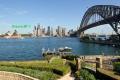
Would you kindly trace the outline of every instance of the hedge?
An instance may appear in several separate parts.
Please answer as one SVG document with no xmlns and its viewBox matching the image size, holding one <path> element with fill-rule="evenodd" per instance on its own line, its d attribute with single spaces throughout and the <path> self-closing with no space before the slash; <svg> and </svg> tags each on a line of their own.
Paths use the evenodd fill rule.
<svg viewBox="0 0 120 80">
<path fill-rule="evenodd" d="M 75 76 L 77 79 L 78 80 L 82 80 L 80 79 L 87 80 L 96 80 L 95 76 L 88 71 L 84 69 L 79 70 L 81 71 L 77 71 Z"/>
<path fill-rule="evenodd" d="M 73 60 L 79 56 L 73 55 L 63 55 L 62 58 L 65 59 L 69 60 Z"/>
<path fill-rule="evenodd" d="M 19 61 L 13 62 L 9 61 L 11 62 L 4 61 L 0 62 L 0 66 L 14 67 L 26 69 L 32 69 L 36 70 L 45 71 L 53 72 L 60 75 L 63 75 L 69 72 L 70 70 L 70 66 L 66 65 L 63 64 L 63 60 L 61 59 L 53 59 L 51 63 L 49 63 L 46 61 Z"/>
<path fill-rule="evenodd" d="M 114 71 L 115 71 L 119 73 L 120 73 L 120 62 L 114 62 L 113 65 Z"/>
<path fill-rule="evenodd" d="M 15 72 L 23 74 L 28 75 L 35 78 L 42 80 L 49 80 L 50 79 L 55 80 L 60 77 L 60 76 L 53 73 L 54 72 L 42 71 L 30 69 L 26 69 L 14 67 L 0 66 L 0 71 L 4 71 Z"/>
</svg>

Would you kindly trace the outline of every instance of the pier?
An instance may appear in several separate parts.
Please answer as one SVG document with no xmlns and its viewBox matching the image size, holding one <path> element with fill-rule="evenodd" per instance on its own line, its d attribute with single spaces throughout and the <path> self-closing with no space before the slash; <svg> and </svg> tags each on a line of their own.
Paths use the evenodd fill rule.
<svg viewBox="0 0 120 80">
<path fill-rule="evenodd" d="M 66 47 L 60 47 L 62 48 L 58 48 L 56 51 L 55 47 L 53 50 L 50 50 L 49 47 L 46 51 L 43 47 L 42 50 L 42 55 L 59 55 L 72 54 L 72 48 Z"/>
</svg>

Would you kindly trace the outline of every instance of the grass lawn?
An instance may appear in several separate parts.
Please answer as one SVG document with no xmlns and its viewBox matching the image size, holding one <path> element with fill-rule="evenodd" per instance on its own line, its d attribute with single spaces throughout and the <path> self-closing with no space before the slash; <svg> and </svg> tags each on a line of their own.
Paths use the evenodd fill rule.
<svg viewBox="0 0 120 80">
<path fill-rule="evenodd" d="M 20 73 L 31 76 L 37 78 L 41 80 L 47 80 L 51 78 L 54 80 L 55 80 L 61 76 L 65 75 L 66 73 L 70 72 L 70 66 L 66 64 L 63 63 L 65 62 L 64 59 L 59 58 L 55 57 L 50 61 L 50 62 L 49 64 L 47 60 L 33 61 L 1 61 L 0 64 L 0 70 L 3 71 L 17 72 Z"/>
<path fill-rule="evenodd" d="M 49 80 L 50 79 L 55 80 L 61 76 L 56 74 L 55 74 L 52 72 L 46 71 L 42 71 L 31 69 L 26 69 L 14 67 L 0 66 L 0 71 L 4 71 L 15 72 L 23 74 L 28 75 L 32 77 L 37 78 L 41 80 Z"/>
</svg>

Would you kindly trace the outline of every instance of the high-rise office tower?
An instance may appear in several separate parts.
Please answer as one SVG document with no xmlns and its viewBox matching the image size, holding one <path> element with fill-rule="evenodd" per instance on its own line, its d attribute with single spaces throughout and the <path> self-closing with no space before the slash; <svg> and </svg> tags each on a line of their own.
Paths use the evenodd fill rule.
<svg viewBox="0 0 120 80">
<path fill-rule="evenodd" d="M 50 26 L 48 26 L 47 33 L 48 36 L 51 36 L 51 33 Z"/>
<path fill-rule="evenodd" d="M 66 35 L 66 29 L 64 28 L 62 28 L 62 36 L 65 37 Z"/>
<path fill-rule="evenodd" d="M 41 34 L 40 29 L 40 25 L 38 23 L 37 28 L 37 36 L 40 36 L 40 32 Z"/>
<path fill-rule="evenodd" d="M 62 37 L 62 28 L 59 26 L 58 25 L 57 34 L 58 36 Z"/>
<path fill-rule="evenodd" d="M 33 36 L 36 37 L 37 31 L 36 26 L 34 26 L 33 32 Z"/>
<path fill-rule="evenodd" d="M 45 36 L 46 32 L 45 33 L 45 28 L 42 28 L 42 36 Z"/>
<path fill-rule="evenodd" d="M 52 37 L 53 35 L 53 28 L 51 28 L 51 32 L 50 33 Z"/>
<path fill-rule="evenodd" d="M 38 32 L 37 30 L 38 33 L 39 38 L 40 37 L 43 36 L 43 27 L 38 24 L 37 29 L 38 27 Z"/>
<path fill-rule="evenodd" d="M 39 35 L 39 31 L 40 27 L 38 25 L 37 27 L 37 32 L 36 36 L 38 37 Z"/>
</svg>

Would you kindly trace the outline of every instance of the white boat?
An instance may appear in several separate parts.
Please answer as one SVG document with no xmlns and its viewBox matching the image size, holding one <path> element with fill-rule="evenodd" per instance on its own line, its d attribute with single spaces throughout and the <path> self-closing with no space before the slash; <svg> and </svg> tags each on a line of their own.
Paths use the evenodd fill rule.
<svg viewBox="0 0 120 80">
<path fill-rule="evenodd" d="M 64 48 L 59 48 L 58 51 L 61 52 L 66 52 L 64 53 L 68 52 L 72 52 L 72 48 L 68 47 L 62 47 Z"/>
</svg>

